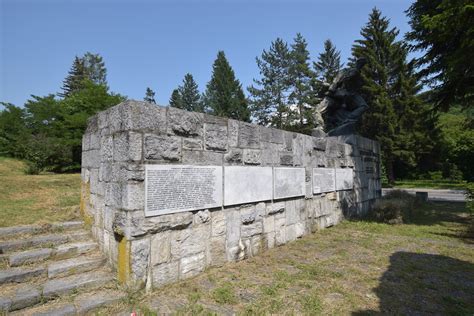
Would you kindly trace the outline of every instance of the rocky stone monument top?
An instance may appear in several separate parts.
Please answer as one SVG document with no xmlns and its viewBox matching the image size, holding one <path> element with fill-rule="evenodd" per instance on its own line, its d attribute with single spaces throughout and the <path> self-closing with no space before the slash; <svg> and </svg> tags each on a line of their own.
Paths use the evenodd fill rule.
<svg viewBox="0 0 474 316">
<path fill-rule="evenodd" d="M 354 134 L 356 124 L 368 107 L 366 102 L 360 93 L 362 82 L 360 71 L 367 61 L 362 58 L 357 60 L 354 67 L 346 68 L 339 72 L 331 84 L 325 83 L 326 90 L 324 92 L 324 98 L 316 107 L 314 114 L 316 128 L 315 126 L 312 133 L 314 137 L 336 136 Z"/>
</svg>

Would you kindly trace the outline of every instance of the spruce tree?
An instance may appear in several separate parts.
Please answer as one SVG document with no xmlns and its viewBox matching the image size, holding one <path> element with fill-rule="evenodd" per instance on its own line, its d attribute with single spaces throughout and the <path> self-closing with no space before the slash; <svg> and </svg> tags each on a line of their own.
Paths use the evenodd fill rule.
<svg viewBox="0 0 474 316">
<path fill-rule="evenodd" d="M 315 91 L 313 90 L 312 83 L 314 79 L 314 74 L 310 67 L 310 57 L 306 41 L 300 33 L 297 34 L 291 47 L 290 58 L 289 76 L 291 89 L 289 97 L 290 102 L 298 109 L 294 112 L 297 124 L 295 130 L 304 133 L 310 133 L 312 126 L 312 110 L 315 103 Z"/>
<path fill-rule="evenodd" d="M 181 108 L 181 109 L 183 108 L 181 96 L 178 89 L 174 89 L 171 96 L 169 101 L 169 105 L 170 107 Z"/>
<path fill-rule="evenodd" d="M 368 62 L 366 66 L 362 68 L 361 74 L 363 81 L 363 94 L 369 108 L 362 118 L 359 129 L 362 135 L 378 140 L 381 144 L 383 162 L 389 182 L 394 182 L 396 175 L 394 165 L 404 164 L 412 167 L 416 162 L 416 151 L 429 144 L 420 145 L 420 141 L 423 136 L 424 117 L 426 108 L 421 102 L 417 94 L 419 87 L 411 67 L 407 61 L 407 49 L 402 42 L 397 40 L 399 32 L 396 28 L 391 28 L 389 21 L 378 9 L 374 8 L 369 16 L 369 21 L 361 30 L 362 39 L 356 41 L 352 48 L 352 63 L 359 58 L 366 58 Z"/>
<path fill-rule="evenodd" d="M 151 88 L 147 87 L 146 89 L 146 93 L 144 99 L 144 101 L 151 103 L 156 104 L 155 98 L 155 93 Z"/>
<path fill-rule="evenodd" d="M 256 59 L 257 64 L 261 77 L 260 79 L 254 79 L 255 86 L 250 86 L 248 90 L 252 97 L 250 102 L 253 116 L 256 118 L 258 124 L 280 128 L 284 128 L 289 112 L 289 102 L 288 98 L 290 86 L 289 85 L 289 77 L 290 53 L 287 45 L 281 38 L 277 38 L 271 45 L 268 51 L 263 51 L 261 57 Z"/>
<path fill-rule="evenodd" d="M 204 97 L 204 105 L 209 108 L 211 114 L 218 116 L 227 117 L 243 121 L 250 121 L 250 111 L 248 107 L 248 103 L 243 92 L 240 82 L 235 77 L 234 72 L 226 58 L 223 51 L 219 51 L 216 59 L 213 65 L 213 71 L 211 80 L 207 83 L 206 91 Z"/>
<path fill-rule="evenodd" d="M 62 93 L 59 93 L 59 96 L 63 97 L 67 97 L 76 92 L 80 90 L 83 86 L 83 81 L 87 78 L 87 74 L 84 63 L 83 59 L 77 56 L 76 56 L 74 60 L 70 70 L 69 69 L 68 75 L 63 82 Z"/>
<path fill-rule="evenodd" d="M 334 79 L 342 67 L 340 60 L 340 51 L 336 50 L 336 48 L 330 39 L 327 39 L 324 43 L 324 52 L 319 54 L 317 62 L 313 62 L 313 67 L 319 80 L 324 82 L 331 83 Z"/>
<path fill-rule="evenodd" d="M 107 86 L 107 82 L 106 78 L 107 72 L 103 58 L 99 54 L 95 54 L 88 52 L 82 57 L 87 76 L 89 80 L 96 84 L 101 85 Z"/>
<path fill-rule="evenodd" d="M 189 111 L 204 112 L 204 110 L 200 101 L 201 98 L 199 93 L 198 86 L 191 74 L 187 73 L 183 80 L 183 85 L 178 87 L 178 91 L 181 99 L 182 108 Z"/>
</svg>

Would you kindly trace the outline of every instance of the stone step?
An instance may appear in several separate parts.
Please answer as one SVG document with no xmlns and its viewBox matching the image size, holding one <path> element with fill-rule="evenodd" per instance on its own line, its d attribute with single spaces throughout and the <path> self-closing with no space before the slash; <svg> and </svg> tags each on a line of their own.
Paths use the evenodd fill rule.
<svg viewBox="0 0 474 316">
<path fill-rule="evenodd" d="M 75 275 L 58 279 L 50 279 L 44 283 L 42 295 L 43 295 L 43 299 L 48 300 L 58 297 L 62 295 L 66 295 L 76 291 L 80 289 L 90 289 L 99 287 L 104 285 L 114 279 L 111 272 L 99 271 L 94 271 Z"/>
<path fill-rule="evenodd" d="M 14 239 L 17 235 L 30 234 L 39 234 L 51 231 L 70 231 L 79 229 L 83 228 L 84 222 L 82 221 L 69 221 L 65 222 L 53 223 L 45 225 L 28 225 L 20 226 L 4 227 L 0 227 L 0 238 L 5 239 Z"/>
<path fill-rule="evenodd" d="M 106 285 L 114 279 L 111 272 L 107 271 L 95 271 L 93 272 L 83 273 L 67 277 L 47 280 L 46 282 L 39 284 L 22 284 L 11 286 L 0 294 L 0 312 L 7 312 L 19 310 L 37 305 L 38 303 L 52 300 L 61 296 L 95 289 Z"/>
<path fill-rule="evenodd" d="M 13 268 L 2 270 L 0 270 L 0 284 L 9 283 L 21 283 L 29 280 L 36 277 L 43 276 L 47 276 L 47 269 L 44 265 L 30 268 L 28 267 Z"/>
<path fill-rule="evenodd" d="M 73 258 L 54 262 L 48 265 L 47 274 L 49 279 L 65 276 L 89 271 L 94 270 L 104 265 L 106 261 L 104 257 L 95 255 L 97 256 Z"/>
<path fill-rule="evenodd" d="M 56 302 L 58 301 L 49 302 L 41 306 L 38 306 L 11 313 L 10 315 L 14 316 L 18 315 L 25 316 L 50 316 L 83 315 L 87 313 L 93 312 L 94 309 L 112 304 L 122 299 L 127 295 L 124 292 L 116 290 L 107 290 L 96 293 L 89 293 L 81 294 L 75 297 L 74 301 L 68 301 L 66 302 L 62 301 Z"/>
<path fill-rule="evenodd" d="M 74 241 L 80 241 L 90 237 L 89 233 L 85 231 L 81 230 L 82 231 L 73 232 L 65 234 L 52 234 L 36 236 L 28 238 L 13 240 L 6 241 L 0 242 L 0 254 L 8 253 L 13 251 L 24 250 L 29 248 L 38 247 L 49 247 Z"/>
<path fill-rule="evenodd" d="M 52 258 L 57 259 L 65 259 L 75 257 L 79 255 L 87 253 L 98 248 L 97 242 L 91 241 L 84 241 L 82 242 L 68 243 L 57 246 L 53 248 L 40 248 L 17 252 L 9 254 L 6 258 L 6 260 L 10 267 L 17 267 L 22 265 L 36 263 L 44 261 Z"/>
</svg>

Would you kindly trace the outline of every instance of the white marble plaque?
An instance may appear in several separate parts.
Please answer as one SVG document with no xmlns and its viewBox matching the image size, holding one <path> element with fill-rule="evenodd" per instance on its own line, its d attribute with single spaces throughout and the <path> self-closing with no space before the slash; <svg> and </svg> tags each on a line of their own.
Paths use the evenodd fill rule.
<svg viewBox="0 0 474 316">
<path fill-rule="evenodd" d="M 353 188 L 353 169 L 349 168 L 336 168 L 336 190 L 349 190 Z"/>
<path fill-rule="evenodd" d="M 313 168 L 313 193 L 316 194 L 328 192 L 332 192 L 336 190 L 336 185 L 335 168 Z"/>
<path fill-rule="evenodd" d="M 237 166 L 226 166 L 224 169 L 224 205 L 230 205 L 241 204 L 260 201 L 271 200 L 272 198 L 272 189 L 273 185 L 272 180 L 272 167 L 259 167 Z"/>
<path fill-rule="evenodd" d="M 202 166 L 180 165 L 145 165 L 145 216 L 153 216 L 186 211 L 203 209 L 222 206 L 222 166 Z"/>
<path fill-rule="evenodd" d="M 278 168 L 274 168 L 274 192 L 273 198 L 278 199 L 292 197 L 301 196 L 305 195 L 305 168 L 290 168 L 280 167 Z"/>
</svg>

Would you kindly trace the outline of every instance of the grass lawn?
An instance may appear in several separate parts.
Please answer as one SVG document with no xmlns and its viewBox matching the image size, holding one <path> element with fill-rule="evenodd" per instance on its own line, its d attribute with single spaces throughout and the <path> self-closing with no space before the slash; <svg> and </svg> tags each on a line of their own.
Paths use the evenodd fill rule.
<svg viewBox="0 0 474 316">
<path fill-rule="evenodd" d="M 0 157 L 0 227 L 18 225 L 37 223 L 46 223 L 50 222 L 70 220 L 79 218 L 80 186 L 80 174 L 54 174 L 26 175 L 23 173 L 24 163 L 15 159 Z"/>
<path fill-rule="evenodd" d="M 466 181 L 460 181 L 454 182 L 456 181 L 442 180 L 400 180 L 395 182 L 394 188 L 408 189 L 415 188 L 438 189 L 452 189 L 465 190 L 467 185 Z M 387 184 L 384 184 L 384 187 L 388 187 Z"/>
<path fill-rule="evenodd" d="M 148 294 L 131 294 L 127 302 L 102 311 L 103 315 L 122 311 L 140 311 L 146 315 L 152 315 L 175 311 L 181 314 L 235 313 L 245 315 L 277 314 L 336 315 L 397 314 L 427 314 L 470 315 L 474 314 L 474 241 L 473 220 L 468 217 L 463 203 L 437 203 L 421 206 L 412 219 L 412 223 L 394 226 L 366 221 L 346 221 L 334 227 L 320 231 L 287 245 L 269 250 L 256 257 L 236 263 L 231 263 L 219 268 L 212 268 L 192 279 L 158 289 Z"/>
</svg>

